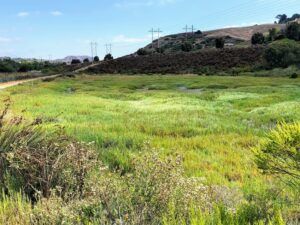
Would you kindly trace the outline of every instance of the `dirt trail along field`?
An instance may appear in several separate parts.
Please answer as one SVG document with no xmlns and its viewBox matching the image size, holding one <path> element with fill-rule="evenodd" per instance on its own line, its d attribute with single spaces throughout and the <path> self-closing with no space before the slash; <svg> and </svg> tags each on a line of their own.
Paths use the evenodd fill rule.
<svg viewBox="0 0 300 225">
<path fill-rule="evenodd" d="M 33 81 L 45 79 L 50 78 L 54 78 L 59 76 L 62 74 L 58 74 L 49 76 L 41 77 L 30 79 L 19 80 L 6 82 L 0 83 L 0 90 L 1 90 L 14 86 L 25 83 Z M 91 65 L 81 68 L 73 72 L 77 73 L 80 72 L 81 72 L 87 69 L 95 66 L 100 64 L 101 62 L 99 63 L 91 64 Z"/>
</svg>

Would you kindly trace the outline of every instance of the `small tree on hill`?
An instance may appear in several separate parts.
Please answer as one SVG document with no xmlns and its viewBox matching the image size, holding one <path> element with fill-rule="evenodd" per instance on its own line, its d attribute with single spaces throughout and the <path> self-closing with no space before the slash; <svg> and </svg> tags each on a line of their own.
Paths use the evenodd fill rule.
<svg viewBox="0 0 300 225">
<path fill-rule="evenodd" d="M 225 42 L 224 38 L 217 38 L 215 41 L 216 48 L 221 49 L 223 49 L 225 44 Z"/>
<path fill-rule="evenodd" d="M 281 15 L 277 15 L 276 18 L 277 20 L 278 18 L 278 23 L 280 24 L 284 24 L 288 22 L 288 18 L 286 14 L 279 14 Z"/>
<path fill-rule="evenodd" d="M 197 35 L 202 35 L 203 34 L 201 30 L 199 30 L 194 33 Z"/>
<path fill-rule="evenodd" d="M 299 41 L 300 39 L 300 24 L 296 23 L 298 22 L 295 22 L 291 23 L 291 24 L 287 26 L 286 33 L 287 38 L 297 41 Z"/>
<path fill-rule="evenodd" d="M 101 59 L 97 56 L 94 57 L 94 62 L 99 62 L 100 60 Z"/>
<path fill-rule="evenodd" d="M 278 32 L 276 28 L 273 28 L 269 30 L 269 33 L 268 40 L 272 42 L 272 41 L 276 40 Z"/>
<path fill-rule="evenodd" d="M 86 58 L 82 61 L 85 63 L 89 63 L 89 59 L 87 58 Z"/>
<path fill-rule="evenodd" d="M 190 43 L 186 42 L 181 45 L 181 50 L 185 52 L 189 52 L 192 51 L 193 47 L 194 46 Z"/>
<path fill-rule="evenodd" d="M 76 64 L 80 64 L 82 62 L 78 59 L 73 59 L 71 62 L 72 65 Z"/>
<path fill-rule="evenodd" d="M 256 33 L 252 36 L 251 41 L 252 44 L 254 45 L 263 44 L 265 42 L 265 38 L 263 34 L 259 32 L 257 33 Z"/>
<path fill-rule="evenodd" d="M 112 59 L 114 59 L 112 55 L 110 53 L 106 55 L 105 54 L 104 61 L 114 60 Z"/>
</svg>

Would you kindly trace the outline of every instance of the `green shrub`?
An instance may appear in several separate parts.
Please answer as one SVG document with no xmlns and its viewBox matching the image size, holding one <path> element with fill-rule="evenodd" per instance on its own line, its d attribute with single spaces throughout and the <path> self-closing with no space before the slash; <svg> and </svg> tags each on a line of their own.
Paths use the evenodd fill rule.
<svg viewBox="0 0 300 225">
<path fill-rule="evenodd" d="M 293 73 L 290 77 L 291 79 L 295 79 L 298 78 L 298 74 L 297 73 Z"/>
<path fill-rule="evenodd" d="M 185 52 L 189 52 L 192 51 L 193 47 L 194 46 L 190 43 L 186 42 L 181 45 L 181 50 Z"/>
<path fill-rule="evenodd" d="M 278 33 L 278 30 L 275 28 L 273 28 L 269 30 L 269 34 L 267 38 L 269 42 L 270 41 L 271 42 L 277 39 L 279 31 Z"/>
<path fill-rule="evenodd" d="M 163 54 L 165 51 L 165 49 L 161 47 L 160 48 L 156 48 L 156 52 L 160 54 Z"/>
<path fill-rule="evenodd" d="M 296 22 L 294 22 L 292 23 L 287 26 L 286 33 L 286 37 L 293 40 L 298 41 L 300 40 L 300 24 Z"/>
<path fill-rule="evenodd" d="M 86 57 L 83 61 L 83 63 L 89 63 L 91 61 L 87 58 Z"/>
<path fill-rule="evenodd" d="M 142 56 L 150 54 L 148 52 L 148 51 L 142 48 L 137 51 L 137 55 Z"/>
<path fill-rule="evenodd" d="M 265 38 L 263 34 L 258 32 L 259 33 L 255 33 L 252 37 L 251 39 L 251 43 L 254 45 L 263 44 L 265 42 Z"/>
<path fill-rule="evenodd" d="M 284 39 L 285 40 L 276 41 L 269 45 L 269 46 L 265 51 L 264 57 L 270 67 L 287 67 L 290 65 L 296 64 L 300 63 L 300 43 L 296 42 L 296 41 Z"/>
<path fill-rule="evenodd" d="M 278 176 L 282 178 L 286 178 L 287 182 L 292 185 L 300 186 L 300 126 L 300 122 L 296 122 L 291 124 L 282 123 L 278 125 L 276 129 L 272 130 L 268 136 L 266 141 L 261 144 L 256 150 L 256 162 L 258 166 L 264 173 L 271 174 Z"/>
<path fill-rule="evenodd" d="M 78 59 L 73 59 L 71 62 L 72 65 L 79 64 L 81 64 L 81 61 Z"/>
<path fill-rule="evenodd" d="M 216 38 L 215 43 L 216 48 L 221 49 L 223 49 L 225 44 L 225 42 L 224 38 Z"/>
</svg>

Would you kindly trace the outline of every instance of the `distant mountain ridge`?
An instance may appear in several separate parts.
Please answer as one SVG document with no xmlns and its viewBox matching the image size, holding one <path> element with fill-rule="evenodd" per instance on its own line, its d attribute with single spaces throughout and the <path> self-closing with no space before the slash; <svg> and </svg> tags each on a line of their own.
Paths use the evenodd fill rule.
<svg viewBox="0 0 300 225">
<path fill-rule="evenodd" d="M 82 62 L 84 59 L 89 59 L 89 61 L 92 61 L 93 60 L 92 57 L 85 55 L 81 55 L 83 56 L 66 56 L 66 57 L 62 59 L 57 59 L 53 61 L 58 62 L 70 63 L 73 61 L 71 60 L 78 59 Z"/>
</svg>

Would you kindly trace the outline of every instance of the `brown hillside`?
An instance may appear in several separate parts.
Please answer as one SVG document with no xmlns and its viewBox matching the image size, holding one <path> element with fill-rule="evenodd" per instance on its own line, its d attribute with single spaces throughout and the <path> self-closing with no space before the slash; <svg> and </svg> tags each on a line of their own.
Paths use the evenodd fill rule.
<svg viewBox="0 0 300 225">
<path fill-rule="evenodd" d="M 215 48 L 215 39 L 218 37 L 224 37 L 225 41 L 225 47 L 250 47 L 251 43 L 250 41 L 253 34 L 258 32 L 263 33 L 267 35 L 269 30 L 275 27 L 277 30 L 281 30 L 285 28 L 285 25 L 281 24 L 264 24 L 262 25 L 258 25 L 245 27 L 241 27 L 227 28 L 208 31 L 204 32 L 200 34 L 196 32 L 197 33 L 188 33 L 188 35 L 182 33 L 170 35 L 160 38 L 160 46 L 165 53 L 176 53 L 182 51 L 181 47 L 183 43 L 188 42 L 193 45 L 192 51 L 197 51 L 208 48 Z M 149 53 L 152 53 L 156 51 L 152 46 L 152 43 L 143 48 Z M 157 44 L 157 40 L 153 41 L 153 45 L 156 49 Z"/>
<path fill-rule="evenodd" d="M 250 41 L 253 34 L 258 32 L 262 33 L 267 34 L 270 29 L 275 28 L 279 30 L 284 29 L 285 25 L 283 24 L 265 24 L 261 25 L 257 25 L 245 27 L 226 28 L 204 32 L 207 38 L 208 37 L 223 37 L 230 36 L 230 37 L 246 41 Z"/>
</svg>

